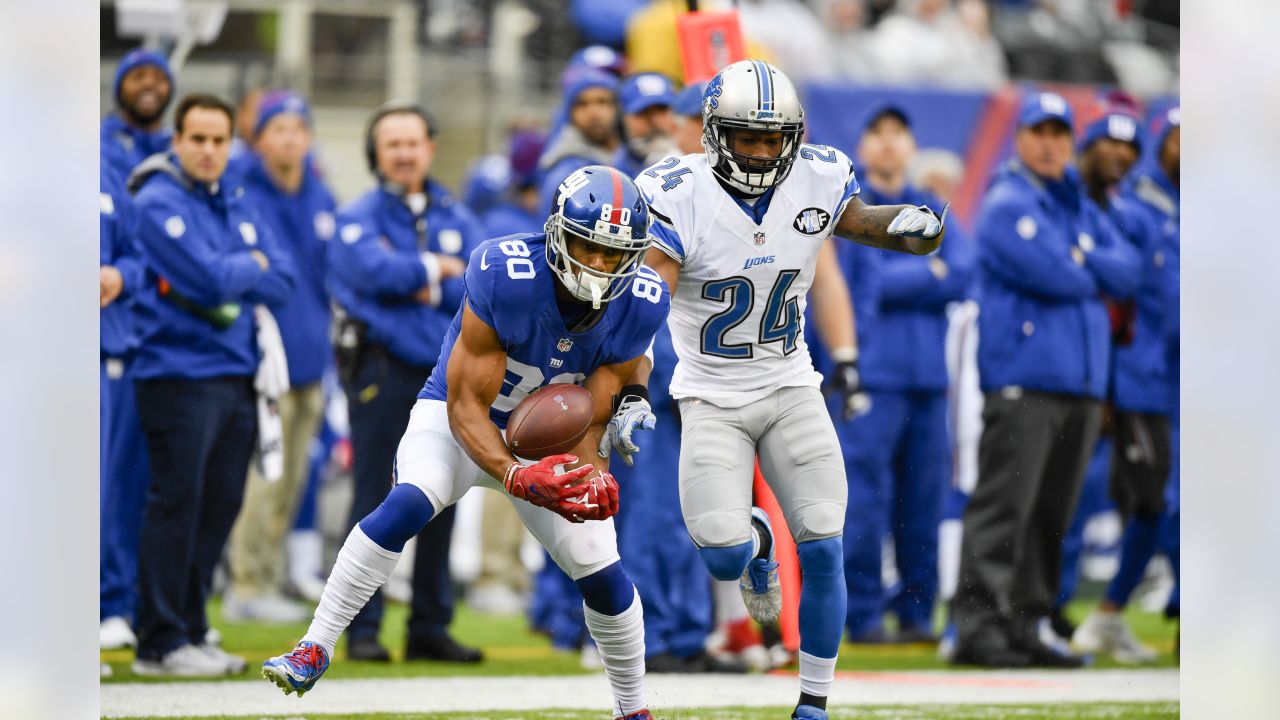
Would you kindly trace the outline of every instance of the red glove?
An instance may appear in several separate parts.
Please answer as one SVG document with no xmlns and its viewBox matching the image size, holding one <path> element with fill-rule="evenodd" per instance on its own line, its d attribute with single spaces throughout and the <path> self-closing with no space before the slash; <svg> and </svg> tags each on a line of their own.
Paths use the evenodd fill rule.
<svg viewBox="0 0 1280 720">
<path fill-rule="evenodd" d="M 617 512 L 617 484 L 610 475 L 594 478 L 583 485 L 584 478 L 596 471 L 594 465 L 588 464 L 557 475 L 553 466 L 574 463 L 579 458 L 569 454 L 549 456 L 530 466 L 514 463 L 507 468 L 502 484 L 511 495 L 552 511 L 573 522 L 581 522 L 588 519 L 604 519 Z"/>
</svg>

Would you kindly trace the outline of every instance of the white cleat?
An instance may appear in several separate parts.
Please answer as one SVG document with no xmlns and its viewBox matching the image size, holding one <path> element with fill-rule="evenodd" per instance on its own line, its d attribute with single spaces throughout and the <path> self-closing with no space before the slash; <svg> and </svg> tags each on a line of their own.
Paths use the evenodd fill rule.
<svg viewBox="0 0 1280 720">
<path fill-rule="evenodd" d="M 142 676 L 197 677 L 214 677 L 227 675 L 229 671 L 226 662 L 214 658 L 196 646 L 187 644 L 170 651 L 159 660 L 147 660 L 139 659 L 134 661 L 132 668 L 135 673 Z"/>
<path fill-rule="evenodd" d="M 754 558 L 749 561 L 739 581 L 739 585 L 748 613 L 754 620 L 762 625 L 776 623 L 780 615 L 782 602 L 780 582 L 777 571 L 778 564 L 775 560 L 775 547 L 771 525 L 765 511 L 757 507 L 753 507 L 751 513 L 753 524 L 758 524 L 769 537 L 770 549 L 766 558 Z"/>
<path fill-rule="evenodd" d="M 1106 613 L 1094 610 L 1077 629 L 1072 639 L 1071 646 L 1078 653 L 1107 653 L 1118 662 L 1126 664 L 1142 664 L 1154 662 L 1158 659 L 1158 652 L 1138 640 L 1120 613 Z"/>
<path fill-rule="evenodd" d="M 100 650 L 113 650 L 128 647 L 136 647 L 138 641 L 127 620 L 119 616 L 113 616 L 100 621 Z"/>
</svg>

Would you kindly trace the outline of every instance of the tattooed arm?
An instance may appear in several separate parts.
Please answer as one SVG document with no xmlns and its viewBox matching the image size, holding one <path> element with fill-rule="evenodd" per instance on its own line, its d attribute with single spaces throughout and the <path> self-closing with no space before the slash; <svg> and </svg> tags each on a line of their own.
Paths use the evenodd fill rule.
<svg viewBox="0 0 1280 720">
<path fill-rule="evenodd" d="M 857 242 L 882 249 L 919 255 L 926 255 L 938 249 L 945 233 L 943 222 L 946 213 L 945 209 L 941 217 L 925 206 L 897 205 L 872 206 L 864 204 L 857 196 L 851 198 L 836 227 L 836 233 L 847 236 Z"/>
</svg>

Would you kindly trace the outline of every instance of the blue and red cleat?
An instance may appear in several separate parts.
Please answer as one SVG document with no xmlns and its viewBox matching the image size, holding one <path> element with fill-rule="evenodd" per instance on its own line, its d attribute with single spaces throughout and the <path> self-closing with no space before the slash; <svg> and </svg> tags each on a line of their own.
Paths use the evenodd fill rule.
<svg viewBox="0 0 1280 720">
<path fill-rule="evenodd" d="M 314 642 L 302 641 L 291 653 L 271 658 L 264 662 L 262 668 L 262 676 L 280 687 L 286 695 L 296 692 L 299 698 L 312 688 L 329 667 L 329 657 L 324 648 Z"/>
<path fill-rule="evenodd" d="M 647 709 L 641 709 L 641 710 L 618 717 L 616 720 L 655 720 Z"/>
</svg>

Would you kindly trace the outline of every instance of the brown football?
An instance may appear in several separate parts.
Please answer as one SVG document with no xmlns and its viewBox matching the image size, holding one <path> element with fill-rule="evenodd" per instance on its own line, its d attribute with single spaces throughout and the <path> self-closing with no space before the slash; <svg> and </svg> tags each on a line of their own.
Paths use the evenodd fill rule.
<svg viewBox="0 0 1280 720">
<path fill-rule="evenodd" d="M 536 460 L 552 455 L 569 452 L 580 442 L 590 427 L 594 411 L 594 400 L 589 390 L 577 385 L 561 383 L 549 385 L 539 389 L 520 402 L 509 417 L 506 436 L 508 445 L 514 454 L 525 459 Z"/>
</svg>

